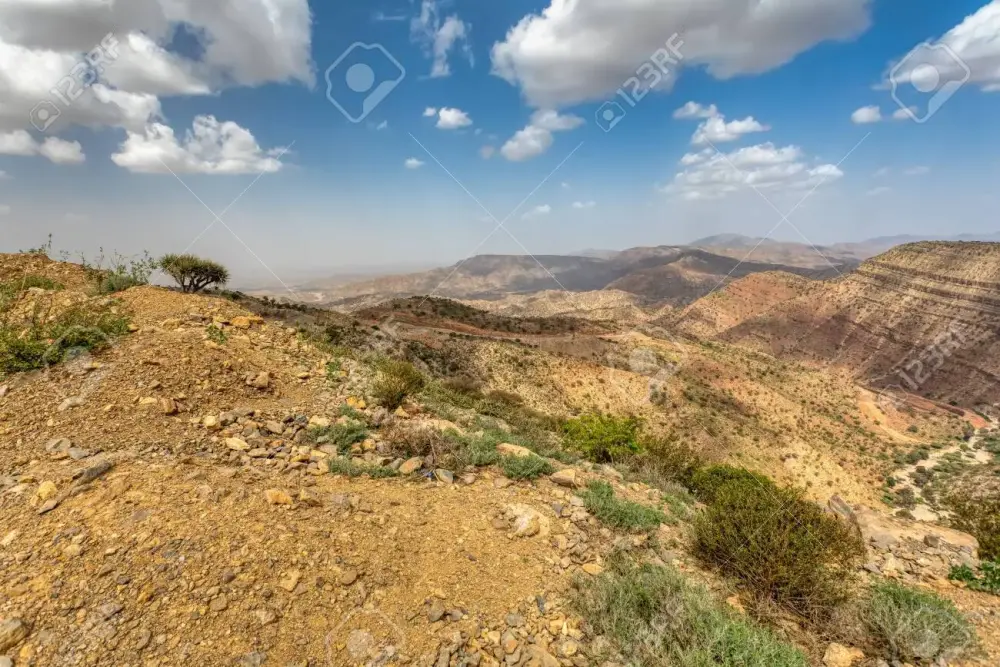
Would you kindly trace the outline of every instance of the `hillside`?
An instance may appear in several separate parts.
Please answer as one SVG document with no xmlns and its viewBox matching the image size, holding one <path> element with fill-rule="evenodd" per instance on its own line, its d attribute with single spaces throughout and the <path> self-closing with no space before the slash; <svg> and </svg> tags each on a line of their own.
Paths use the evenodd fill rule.
<svg viewBox="0 0 1000 667">
<path fill-rule="evenodd" d="M 892 578 L 945 597 L 972 621 L 986 652 L 954 664 L 996 664 L 1000 598 L 957 587 L 945 579 L 952 564 L 978 563 L 976 538 L 938 523 L 914 520 L 886 503 L 884 485 L 912 449 L 960 439 L 975 416 L 929 405 L 920 412 L 881 406 L 847 374 L 780 360 L 730 343 L 671 337 L 658 329 L 570 316 L 517 318 L 442 299 L 401 299 L 350 315 L 221 293 L 193 295 L 146 285 L 106 295 L 93 293 L 90 273 L 37 255 L 0 255 L 0 418 L 0 653 L 16 665 L 102 664 L 371 665 L 570 667 L 627 662 L 624 647 L 580 597 L 591 586 L 610 586 L 622 575 L 622 559 L 688 583 L 676 609 L 710 636 L 676 634 L 696 652 L 713 635 L 746 637 L 757 667 L 772 667 L 760 645 L 792 657 L 789 666 L 823 665 L 855 645 L 869 657 L 890 656 L 883 642 L 865 637 L 857 622 L 824 628 L 787 609 L 777 613 L 731 571 L 703 559 L 694 547 L 697 519 L 715 501 L 699 495 L 675 456 L 704 472 L 725 461 L 803 488 L 799 512 L 830 506 L 863 540 L 863 553 L 846 574 L 862 589 Z M 588 451 L 567 426 L 595 416 L 642 429 L 638 455 L 608 459 Z M 80 321 L 103 333 L 97 340 L 70 326 L 39 355 L 28 345 L 39 327 Z M 795 520 L 769 512 L 761 529 L 795 530 Z M 796 277 L 756 273 L 742 280 L 784 279 L 791 290 Z"/>
<path fill-rule="evenodd" d="M 393 298 L 431 294 L 435 296 L 473 301 L 497 301 L 513 296 L 526 296 L 561 289 L 575 294 L 606 290 L 622 292 L 632 295 L 638 305 L 668 306 L 688 303 L 710 291 L 713 287 L 730 279 L 730 272 L 738 276 L 761 271 L 783 270 L 820 279 L 853 268 L 853 263 L 843 263 L 833 268 L 825 261 L 817 266 L 815 252 L 810 257 L 811 261 L 794 266 L 740 260 L 746 258 L 718 255 L 696 248 L 659 246 L 624 250 L 608 257 L 536 256 L 476 256 L 453 266 L 420 273 L 386 277 L 345 285 L 326 285 L 321 282 L 304 285 L 300 289 L 309 295 L 310 301 L 345 310 L 364 308 L 376 302 Z M 543 310 L 533 314 L 544 315 Z"/>
<path fill-rule="evenodd" d="M 921 242 L 898 247 L 867 261 L 844 278 L 818 283 L 802 283 L 778 276 L 744 278 L 703 302 L 695 303 L 687 314 L 674 319 L 680 329 L 768 352 L 784 359 L 826 363 L 849 369 L 856 377 L 875 386 L 899 385 L 907 390 L 945 402 L 955 401 L 966 406 L 1000 401 L 996 333 L 1000 327 L 1000 244 L 971 242 Z"/>
</svg>

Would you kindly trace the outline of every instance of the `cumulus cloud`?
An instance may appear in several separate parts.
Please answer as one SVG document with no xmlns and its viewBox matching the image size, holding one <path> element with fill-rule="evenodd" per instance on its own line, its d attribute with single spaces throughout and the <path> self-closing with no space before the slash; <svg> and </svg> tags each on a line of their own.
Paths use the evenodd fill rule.
<svg viewBox="0 0 1000 667">
<path fill-rule="evenodd" d="M 20 156 L 29 156 L 40 155 L 57 164 L 79 164 L 86 160 L 80 143 L 75 141 L 70 142 L 54 137 L 47 137 L 41 142 L 36 141 L 33 136 L 24 130 L 18 130 L 0 135 L 0 154 Z"/>
<path fill-rule="evenodd" d="M 413 157 L 412 157 L 405 160 L 404 165 L 408 169 L 414 170 L 424 166 L 425 162 Z"/>
<path fill-rule="evenodd" d="M 577 201 L 572 204 L 573 208 L 578 210 L 589 209 L 596 207 L 596 202 L 592 201 L 580 202 L 582 201 Z"/>
<path fill-rule="evenodd" d="M 713 144 L 736 141 L 745 134 L 769 131 L 770 127 L 760 123 L 751 116 L 740 120 L 735 120 L 727 123 L 724 116 L 720 114 L 704 120 L 696 130 L 692 138 L 692 143 L 696 145 Z"/>
<path fill-rule="evenodd" d="M 465 56 L 471 67 L 474 63 L 470 41 L 471 26 L 455 15 L 449 16 L 442 21 L 436 0 L 422 0 L 420 15 L 411 21 L 411 39 L 422 45 L 432 61 L 431 78 L 448 77 L 451 73 L 449 58 L 453 50 L 457 49 Z"/>
<path fill-rule="evenodd" d="M 689 200 L 719 199 L 748 188 L 754 188 L 764 191 L 775 191 L 812 188 L 838 180 L 844 174 L 836 165 L 824 164 L 810 167 L 805 158 L 802 149 L 796 146 L 777 147 L 771 142 L 743 148 L 727 153 L 706 150 L 685 156 L 681 161 L 683 169 L 676 174 L 672 182 L 663 189 L 667 192 Z"/>
<path fill-rule="evenodd" d="M 434 107 L 426 107 L 423 113 L 423 117 L 435 117 L 438 113 L 438 109 Z"/>
<path fill-rule="evenodd" d="M 522 217 L 522 219 L 528 219 L 535 218 L 547 215 L 552 211 L 551 205 L 545 204 L 543 205 L 539 205 L 526 212 Z"/>
<path fill-rule="evenodd" d="M 625 12 L 619 0 L 553 0 L 540 14 L 525 15 L 491 51 L 493 72 L 520 88 L 529 102 L 537 107 L 557 107 L 611 96 L 658 49 L 663 48 L 672 35 L 679 34 L 683 66 L 706 66 L 709 73 L 719 79 L 764 72 L 784 64 L 820 42 L 853 38 L 869 27 L 871 0 L 801 0 L 797 2 L 734 2 L 694 0 L 631 0 Z M 668 91 L 677 75 L 671 69 L 657 89 Z"/>
<path fill-rule="evenodd" d="M 472 121 L 467 113 L 458 108 L 441 108 L 438 114 L 438 120 L 436 126 L 437 128 L 447 130 L 464 128 L 472 125 Z"/>
<path fill-rule="evenodd" d="M 500 149 L 502 156 L 511 161 L 522 161 L 534 158 L 546 152 L 554 142 L 553 132 L 569 131 L 581 126 L 584 122 L 582 118 L 569 114 L 560 114 L 552 110 L 544 109 L 534 112 L 527 126 L 514 134 Z"/>
<path fill-rule="evenodd" d="M 149 173 L 239 174 L 276 172 L 284 166 L 279 159 L 283 149 L 262 150 L 251 132 L 233 122 L 221 122 L 211 115 L 195 117 L 192 129 L 186 132 L 183 141 L 179 141 L 170 127 L 154 122 L 139 132 L 129 132 L 125 141 L 111 158 L 116 164 L 132 172 Z"/>
<path fill-rule="evenodd" d="M 230 86 L 253 86 L 265 83 L 298 81 L 312 86 L 315 79 L 311 57 L 311 15 L 307 0 L 133 0 L 123 1 L 85 0 L 19 1 L 0 3 L 0 89 L 4 101 L 0 106 L 0 132 L 27 128 L 30 115 L 39 103 L 55 105 L 59 120 L 47 130 L 52 134 L 71 124 L 120 127 L 137 133 L 161 116 L 160 96 L 209 94 Z M 81 82 L 69 83 L 64 77 L 75 73 L 79 80 L 95 76 L 81 55 L 93 52 L 103 42 L 104 65 L 98 81 L 86 89 Z M 171 49 L 179 33 L 198 43 L 184 54 Z M 57 84 L 64 93 L 84 91 L 72 104 L 66 104 L 49 92 Z"/>
<path fill-rule="evenodd" d="M 884 84 L 889 86 L 890 78 L 898 84 L 912 84 L 920 90 L 936 90 L 943 83 L 964 81 L 967 77 L 969 82 L 979 85 L 984 92 L 1000 92 L 1000 0 L 992 0 L 939 38 L 916 45 L 911 51 L 889 66 L 884 76 Z"/>
<path fill-rule="evenodd" d="M 706 107 L 693 101 L 689 101 L 682 107 L 676 110 L 673 114 L 673 118 L 680 119 L 709 118 L 718 115 L 718 108 L 713 104 Z"/>
<path fill-rule="evenodd" d="M 881 109 L 876 105 L 860 107 L 852 113 L 851 119 L 854 124 L 868 124 L 877 123 L 882 120 Z"/>
</svg>

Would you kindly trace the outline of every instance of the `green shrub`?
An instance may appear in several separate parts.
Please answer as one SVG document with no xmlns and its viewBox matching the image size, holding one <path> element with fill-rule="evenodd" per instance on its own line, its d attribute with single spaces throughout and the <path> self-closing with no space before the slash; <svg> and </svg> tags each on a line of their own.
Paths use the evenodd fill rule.
<svg viewBox="0 0 1000 667">
<path fill-rule="evenodd" d="M 874 586 L 862 610 L 862 621 L 871 638 L 891 659 L 905 661 L 930 661 L 939 658 L 954 658 L 975 645 L 975 633 L 970 624 L 951 603 L 931 593 L 916 590 L 891 581 L 884 581 Z"/>
<path fill-rule="evenodd" d="M 39 288 L 47 290 L 59 290 L 64 289 L 63 285 L 42 276 L 29 274 L 20 278 L 0 283 L 0 312 L 5 311 L 18 297 L 29 289 L 34 288 Z"/>
<path fill-rule="evenodd" d="M 675 569 L 648 565 L 638 566 L 620 556 L 609 559 L 605 573 L 587 580 L 578 580 L 572 604 L 584 618 L 593 634 L 609 639 L 630 665 L 669 665 L 673 667 L 807 667 L 808 661 L 798 649 L 777 639 L 771 632 L 741 617 L 714 600 L 710 592 L 689 582 Z"/>
<path fill-rule="evenodd" d="M 209 340 L 219 345 L 224 345 L 228 340 L 228 336 L 223 329 L 213 324 L 206 327 L 206 334 Z"/>
<path fill-rule="evenodd" d="M 136 286 L 147 285 L 153 272 L 158 268 L 159 264 L 146 253 L 137 258 L 130 258 L 114 253 L 108 262 L 108 267 L 104 268 L 104 260 L 103 251 L 94 264 L 85 260 L 81 263 L 95 285 L 96 293 L 103 294 L 117 293 Z"/>
<path fill-rule="evenodd" d="M 62 312 L 51 321 L 36 320 L 23 326 L 0 322 L 0 373 L 11 373 L 27 371 L 57 364 L 83 352 L 100 350 L 108 345 L 113 338 L 128 333 L 128 318 L 109 309 L 78 306 Z"/>
<path fill-rule="evenodd" d="M 694 527 L 696 553 L 707 563 L 734 579 L 760 599 L 770 599 L 797 613 L 810 618 L 824 617 L 851 596 L 857 563 L 866 552 L 858 530 L 803 498 L 799 489 L 762 486 L 756 476 L 735 476 L 713 487 L 707 508 L 696 517 Z"/>
<path fill-rule="evenodd" d="M 169 254 L 162 257 L 158 263 L 161 270 L 175 280 L 184 293 L 196 293 L 212 285 L 225 285 L 229 279 L 229 272 L 225 267 L 218 263 L 188 254 Z"/>
<path fill-rule="evenodd" d="M 620 418 L 609 415 L 591 414 L 566 421 L 562 428 L 567 446 L 578 451 L 587 458 L 595 462 L 606 463 L 614 462 L 634 455 L 640 452 L 639 433 L 642 423 L 640 419 L 634 417 Z"/>
<path fill-rule="evenodd" d="M 536 479 L 542 475 L 551 474 L 554 470 L 551 464 L 546 460 L 536 455 L 519 457 L 517 456 L 504 456 L 500 458 L 500 465 L 506 477 L 515 480 Z"/>
<path fill-rule="evenodd" d="M 955 494 L 945 499 L 945 504 L 953 513 L 952 523 L 955 528 L 973 535 L 979 541 L 979 553 L 982 558 L 988 560 L 1000 560 L 1000 495 L 977 497 L 967 494 Z"/>
<path fill-rule="evenodd" d="M 731 482 L 735 482 L 749 486 L 755 485 L 768 492 L 777 492 L 777 486 L 766 476 L 738 467 L 727 465 L 715 465 L 695 470 L 691 477 L 691 489 L 702 502 L 711 503 L 722 486 Z"/>
<path fill-rule="evenodd" d="M 611 485 L 602 481 L 595 481 L 590 483 L 586 489 L 578 495 L 584 500 L 586 509 L 599 520 L 607 525 L 625 530 L 639 532 L 653 529 L 667 520 L 666 516 L 658 510 L 630 501 L 617 498 Z"/>
<path fill-rule="evenodd" d="M 394 410 L 400 407 L 407 397 L 419 391 L 424 386 L 425 380 L 422 374 L 409 362 L 387 358 L 380 358 L 375 363 L 376 377 L 372 385 L 371 391 L 376 403 L 390 410 Z"/>
<path fill-rule="evenodd" d="M 964 565 L 952 567 L 948 579 L 964 582 L 969 589 L 1000 596 L 1000 563 L 991 561 L 982 561 L 979 566 L 979 572 L 974 571 L 971 567 Z"/>
<path fill-rule="evenodd" d="M 369 431 L 363 423 L 349 422 L 345 424 L 335 424 L 328 427 L 318 427 L 310 428 L 307 432 L 307 437 L 310 442 L 317 444 L 329 444 L 337 448 L 338 452 L 342 455 L 348 454 L 352 445 L 363 441 L 368 437 Z"/>
<path fill-rule="evenodd" d="M 695 472 L 702 468 L 703 462 L 700 456 L 688 445 L 669 440 L 644 438 L 640 442 L 641 450 L 639 454 L 620 461 L 615 465 L 631 480 L 637 480 L 659 489 L 671 488 L 678 484 L 690 488 Z"/>
</svg>

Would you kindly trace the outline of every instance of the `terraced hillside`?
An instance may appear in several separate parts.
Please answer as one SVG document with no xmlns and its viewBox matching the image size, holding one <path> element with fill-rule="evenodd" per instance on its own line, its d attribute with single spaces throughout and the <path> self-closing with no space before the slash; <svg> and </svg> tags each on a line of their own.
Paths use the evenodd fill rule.
<svg viewBox="0 0 1000 667">
<path fill-rule="evenodd" d="M 1000 243 L 921 242 L 897 247 L 862 264 L 856 271 L 830 282 L 805 284 L 778 274 L 750 276 L 697 304 L 671 321 L 681 330 L 747 346 L 784 358 L 827 363 L 850 368 L 856 376 L 877 386 L 896 386 L 934 399 L 968 405 L 1000 400 L 1000 363 L 997 358 L 997 332 L 1000 327 Z"/>
</svg>

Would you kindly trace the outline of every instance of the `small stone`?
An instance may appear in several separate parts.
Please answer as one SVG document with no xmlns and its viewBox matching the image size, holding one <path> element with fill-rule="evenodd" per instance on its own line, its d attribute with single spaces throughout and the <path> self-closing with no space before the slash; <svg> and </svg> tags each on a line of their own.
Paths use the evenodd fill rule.
<svg viewBox="0 0 1000 667">
<path fill-rule="evenodd" d="M 261 625 L 269 625 L 273 623 L 277 620 L 277 615 L 273 610 L 267 609 L 262 609 L 254 611 L 254 615 Z"/>
<path fill-rule="evenodd" d="M 59 501 L 56 499 L 50 499 L 43 503 L 39 508 L 37 512 L 38 515 L 43 515 L 55 509 L 59 505 Z"/>
<path fill-rule="evenodd" d="M 299 570 L 289 570 L 279 582 L 280 587 L 289 592 L 294 591 L 300 580 L 302 575 Z"/>
<path fill-rule="evenodd" d="M 245 441 L 239 438 L 232 437 L 234 438 L 227 438 L 225 441 L 226 446 L 231 450 L 236 451 L 246 451 L 250 450 L 250 445 Z"/>
<path fill-rule="evenodd" d="M 311 507 L 316 507 L 322 505 L 322 502 L 318 494 L 313 491 L 304 488 L 299 490 L 298 500 L 304 504 Z"/>
<path fill-rule="evenodd" d="M 421 457 L 414 457 L 407 460 L 399 466 L 399 471 L 401 475 L 409 475 L 419 470 L 423 467 L 424 459 Z"/>
<path fill-rule="evenodd" d="M 58 412 L 64 412 L 72 408 L 82 406 L 84 403 L 83 397 L 76 396 L 74 397 L 70 397 L 64 400 L 57 408 Z"/>
<path fill-rule="evenodd" d="M 48 500 L 56 495 L 58 490 L 55 484 L 50 481 L 44 481 L 39 487 L 37 491 L 37 495 L 40 500 L 44 501 Z"/>
<path fill-rule="evenodd" d="M 162 398 L 160 401 L 160 407 L 163 414 L 169 416 L 178 414 L 179 410 L 178 406 L 175 400 L 171 398 Z"/>
<path fill-rule="evenodd" d="M 224 595 L 220 595 L 212 600 L 209 605 L 209 607 L 212 611 L 217 613 L 224 611 L 228 608 L 228 598 Z"/>
<path fill-rule="evenodd" d="M 109 602 L 100 606 L 97 610 L 103 619 L 104 620 L 108 620 L 120 613 L 124 609 L 122 604 L 115 602 Z"/>
<path fill-rule="evenodd" d="M 358 578 L 358 573 L 355 569 L 351 568 L 343 571 L 339 579 L 340 584 L 343 586 L 349 586 L 353 584 Z"/>
<path fill-rule="evenodd" d="M 331 424 L 331 420 L 328 418 L 320 416 L 314 416 L 309 419 L 308 425 L 311 427 L 322 428 L 328 428 Z"/>
<path fill-rule="evenodd" d="M 271 377 L 270 373 L 264 371 L 259 373 L 259 374 L 247 383 L 254 388 L 263 390 L 269 388 L 271 381 Z"/>
<path fill-rule="evenodd" d="M 454 483 L 454 475 L 451 471 L 443 469 L 436 469 L 434 472 L 435 478 L 439 481 L 448 484 Z"/>
<path fill-rule="evenodd" d="M 532 456 L 533 452 L 527 448 L 509 443 L 501 443 L 497 445 L 497 451 L 502 455 L 520 458 L 524 458 Z"/>
<path fill-rule="evenodd" d="M 68 557 L 73 558 L 81 556 L 83 552 L 83 547 L 79 544 L 71 544 L 66 547 L 63 550 L 64 555 Z"/>
<path fill-rule="evenodd" d="M 277 489 L 269 489 L 265 491 L 265 496 L 268 503 L 272 505 L 292 505 L 293 501 L 290 495 L 284 491 Z"/>
<path fill-rule="evenodd" d="M 558 651 L 561 656 L 564 657 L 570 658 L 576 655 L 579 651 L 579 643 L 572 639 L 566 639 L 559 647 Z"/>
<path fill-rule="evenodd" d="M 275 435 L 281 435 L 284 431 L 284 426 L 279 422 L 273 421 L 269 421 L 265 424 L 265 428 L 271 433 Z"/>
<path fill-rule="evenodd" d="M 551 475 L 550 480 L 554 483 L 569 488 L 577 488 L 581 486 L 577 477 L 576 469 L 568 468 L 556 472 Z"/>
<path fill-rule="evenodd" d="M 523 616 L 519 614 L 515 614 L 511 613 L 513 614 L 508 614 L 505 618 L 505 622 L 508 627 L 514 628 L 518 628 L 524 626 L 525 620 Z"/>
<path fill-rule="evenodd" d="M 518 647 L 519 643 L 516 636 L 509 630 L 503 634 L 501 641 L 501 647 L 506 654 L 512 654 Z"/>
<path fill-rule="evenodd" d="M 865 657 L 864 653 L 860 650 L 856 648 L 849 648 L 838 643 L 831 643 L 828 647 L 823 658 L 823 663 L 824 667 L 850 667 L 856 663 L 862 661 Z"/>
<path fill-rule="evenodd" d="M 926 534 L 923 540 L 926 546 L 933 548 L 937 548 L 941 545 L 941 540 L 940 536 L 933 534 Z"/>
<path fill-rule="evenodd" d="M 586 573 L 592 576 L 600 575 L 603 571 L 603 567 L 596 563 L 587 563 L 580 568 Z"/>
<path fill-rule="evenodd" d="M 242 316 L 236 316 L 230 321 L 230 325 L 235 328 L 240 329 L 249 329 L 251 326 L 251 321 L 248 317 Z"/>
<path fill-rule="evenodd" d="M 434 600 L 427 611 L 428 620 L 432 623 L 440 621 L 445 615 L 446 611 L 440 601 Z"/>
<path fill-rule="evenodd" d="M 207 430 L 212 431 L 216 431 L 222 428 L 219 418 L 213 415 L 208 415 L 203 418 L 202 424 Z"/>
<path fill-rule="evenodd" d="M 29 636 L 30 628 L 21 618 L 12 618 L 0 623 L 0 653 L 5 652 L 9 649 L 14 647 Z"/>
</svg>

